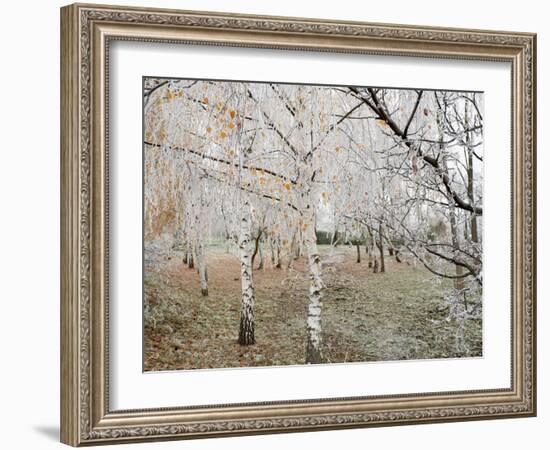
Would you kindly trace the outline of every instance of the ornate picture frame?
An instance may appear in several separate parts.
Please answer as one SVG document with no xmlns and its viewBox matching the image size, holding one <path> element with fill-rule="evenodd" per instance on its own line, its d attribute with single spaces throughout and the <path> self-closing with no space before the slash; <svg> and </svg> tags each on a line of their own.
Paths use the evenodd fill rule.
<svg viewBox="0 0 550 450">
<path fill-rule="evenodd" d="M 75 4 L 61 8 L 61 441 L 72 446 L 284 432 L 293 432 L 360 427 L 535 416 L 536 411 L 536 38 L 534 34 L 524 33 L 378 24 L 250 15 Z M 109 163 L 108 141 L 109 49 L 114 41 L 152 42 L 170 44 L 200 44 L 234 47 L 415 57 L 471 61 L 499 61 L 511 64 L 512 245 L 511 292 L 511 383 L 509 388 L 319 399 L 249 403 L 114 410 L 110 406 L 109 367 Z"/>
</svg>

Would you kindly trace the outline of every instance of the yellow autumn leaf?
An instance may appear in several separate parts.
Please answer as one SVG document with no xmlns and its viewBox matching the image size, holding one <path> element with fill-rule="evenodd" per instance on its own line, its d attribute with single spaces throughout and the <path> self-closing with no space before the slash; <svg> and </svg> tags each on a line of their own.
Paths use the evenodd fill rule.
<svg viewBox="0 0 550 450">
<path fill-rule="evenodd" d="M 223 131 L 221 131 L 219 135 L 219 136 L 221 139 L 225 139 L 227 136 L 227 134 Z"/>
<path fill-rule="evenodd" d="M 208 132 L 206 133 L 211 133 L 212 129 L 211 127 L 207 127 L 206 131 Z"/>
<path fill-rule="evenodd" d="M 166 137 L 166 133 L 164 125 L 164 123 L 162 123 L 158 131 L 158 136 L 160 141 L 163 141 Z"/>
<path fill-rule="evenodd" d="M 228 128 L 233 129 L 234 128 L 234 124 L 232 122 L 228 124 Z"/>
<path fill-rule="evenodd" d="M 291 186 L 289 182 L 287 182 L 283 184 L 283 187 L 288 191 L 292 190 L 291 189 Z"/>
</svg>

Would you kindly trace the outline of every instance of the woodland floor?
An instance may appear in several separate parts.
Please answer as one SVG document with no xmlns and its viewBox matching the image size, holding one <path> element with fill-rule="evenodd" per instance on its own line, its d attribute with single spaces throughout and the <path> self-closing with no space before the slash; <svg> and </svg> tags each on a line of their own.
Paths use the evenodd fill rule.
<svg viewBox="0 0 550 450">
<path fill-rule="evenodd" d="M 215 368 L 303 364 L 305 356 L 308 278 L 303 259 L 297 260 L 293 270 L 271 269 L 254 271 L 256 302 L 256 345 L 242 347 L 237 342 L 240 313 L 240 267 L 237 258 L 219 249 L 208 256 L 209 296 L 201 297 L 197 272 L 182 264 L 181 253 L 152 255 L 146 264 L 144 288 L 145 306 L 144 325 L 144 371 L 202 368 Z M 363 249 L 364 262 L 356 263 L 356 250 L 352 247 L 321 247 L 324 280 L 327 287 L 324 296 L 322 314 L 322 352 L 325 363 L 467 357 L 481 356 L 481 320 L 447 320 L 449 309 L 444 297 L 451 287 L 450 281 L 436 277 L 420 266 L 415 267 L 407 262 L 397 263 L 393 257 L 386 257 L 386 272 L 374 274 L 368 267 Z"/>
</svg>

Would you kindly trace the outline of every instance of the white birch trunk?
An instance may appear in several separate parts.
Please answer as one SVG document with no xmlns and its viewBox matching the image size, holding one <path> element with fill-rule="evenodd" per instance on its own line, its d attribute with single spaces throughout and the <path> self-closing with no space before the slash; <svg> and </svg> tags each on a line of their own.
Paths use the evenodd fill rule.
<svg viewBox="0 0 550 450">
<path fill-rule="evenodd" d="M 199 180 L 199 187 L 200 189 L 198 201 L 192 203 L 194 214 L 194 218 L 192 228 L 192 238 L 193 242 L 191 247 L 194 251 L 194 257 L 197 270 L 199 277 L 201 293 L 204 296 L 208 296 L 207 269 L 204 242 L 204 234 L 206 226 L 205 220 L 206 216 L 206 203 L 205 201 L 202 180 Z M 193 263 L 188 267 L 194 267 Z"/>
<path fill-rule="evenodd" d="M 259 242 L 259 263 L 258 270 L 264 270 L 264 255 L 261 242 Z"/>
<path fill-rule="evenodd" d="M 201 294 L 204 296 L 208 296 L 208 289 L 207 270 L 206 259 L 203 246 L 202 240 L 199 240 L 196 247 L 196 251 L 198 270 L 200 282 Z"/>
<path fill-rule="evenodd" d="M 248 200 L 244 200 L 242 204 L 241 219 L 239 234 L 239 253 L 241 268 L 242 300 L 240 326 L 238 342 L 242 345 L 250 345 L 255 343 L 254 326 L 254 291 L 252 261 L 252 250 L 253 243 L 251 237 L 251 229 L 250 206 Z"/>
<path fill-rule="evenodd" d="M 275 254 L 275 252 L 272 238 L 270 236 L 268 240 L 270 250 L 271 258 L 271 269 L 274 269 L 276 265 Z"/>
<path fill-rule="evenodd" d="M 280 242 L 279 238 L 278 238 L 275 244 L 276 246 L 276 263 L 275 267 L 276 269 L 280 269 L 282 264 L 281 257 L 281 251 Z"/>
<path fill-rule="evenodd" d="M 321 318 L 322 298 L 324 286 L 322 279 L 322 266 L 317 245 L 317 240 L 315 232 L 315 212 L 312 204 L 309 201 L 304 212 L 304 220 L 305 226 L 304 239 L 308 259 L 310 283 L 307 323 L 308 338 L 307 339 L 306 363 L 311 364 L 320 363 L 322 359 L 321 352 Z"/>
</svg>

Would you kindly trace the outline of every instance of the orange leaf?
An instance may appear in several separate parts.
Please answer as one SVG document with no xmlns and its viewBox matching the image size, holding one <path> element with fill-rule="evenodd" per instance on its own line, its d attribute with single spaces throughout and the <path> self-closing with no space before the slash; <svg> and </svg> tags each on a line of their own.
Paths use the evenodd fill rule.
<svg viewBox="0 0 550 450">
<path fill-rule="evenodd" d="M 204 104 L 209 104 L 209 100 L 208 97 L 205 96 L 202 101 Z"/>
<path fill-rule="evenodd" d="M 234 110 L 231 110 L 230 113 L 229 112 L 231 118 L 233 119 L 235 117 L 236 113 Z"/>
</svg>

